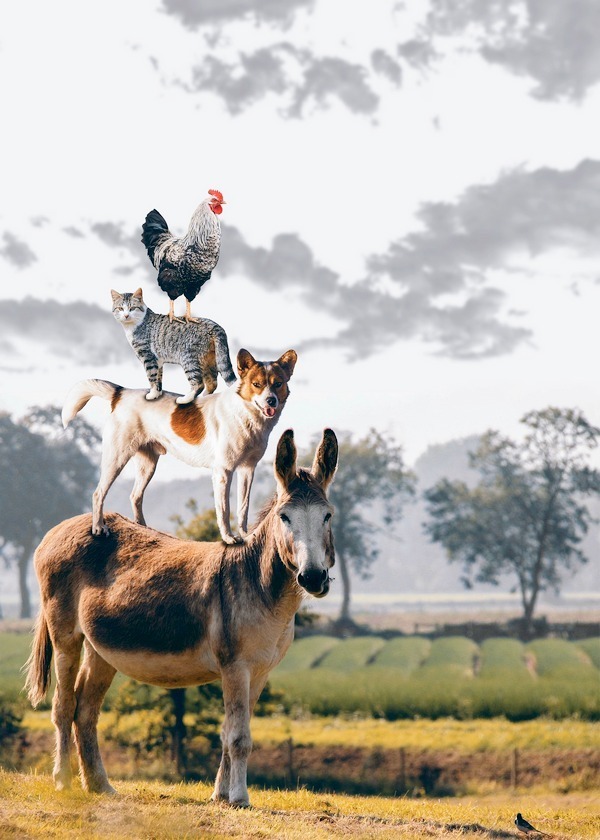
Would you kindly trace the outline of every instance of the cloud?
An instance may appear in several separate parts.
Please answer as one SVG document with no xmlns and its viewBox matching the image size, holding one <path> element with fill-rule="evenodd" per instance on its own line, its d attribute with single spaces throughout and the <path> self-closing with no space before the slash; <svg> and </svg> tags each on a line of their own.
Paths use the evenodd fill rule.
<svg viewBox="0 0 600 840">
<path fill-rule="evenodd" d="M 314 0 L 261 0 L 257 2 L 253 0 L 163 0 L 163 7 L 165 12 L 178 18 L 185 27 L 194 30 L 207 25 L 218 26 L 241 19 L 250 19 L 257 24 L 266 23 L 274 23 L 285 26 L 290 24 L 298 11 L 305 9 L 311 9 L 314 5 Z"/>
<path fill-rule="evenodd" d="M 389 81 L 398 86 L 402 83 L 402 69 L 396 60 L 382 49 L 375 49 L 371 55 L 371 65 L 374 71 L 386 77 Z"/>
<path fill-rule="evenodd" d="M 236 114 L 270 94 L 275 94 L 283 98 L 282 113 L 288 117 L 301 117 L 307 104 L 313 103 L 324 108 L 335 98 L 355 114 L 371 114 L 378 108 L 379 98 L 368 83 L 369 71 L 362 66 L 338 57 L 317 58 L 311 51 L 297 48 L 288 42 L 282 42 L 248 53 L 241 52 L 235 61 L 227 62 L 210 55 L 201 64 L 193 68 L 191 90 L 198 92 L 211 92 L 221 97 L 232 114 Z M 378 50 L 374 60 L 378 72 L 388 76 L 394 73 L 393 58 Z"/>
<path fill-rule="evenodd" d="M 63 303 L 27 297 L 21 301 L 9 300 L 0 300 L 0 331 L 7 346 L 5 352 L 10 355 L 19 356 L 14 339 L 21 340 L 26 339 L 43 345 L 45 353 L 81 363 L 102 363 L 121 360 L 126 349 L 117 336 L 122 329 L 113 318 L 108 307 L 104 310 L 95 305 L 82 302 Z"/>
<path fill-rule="evenodd" d="M 530 330 L 517 320 L 523 317 L 521 313 L 502 313 L 507 296 L 489 281 L 494 270 L 529 267 L 530 258 L 561 246 L 584 256 L 600 251 L 600 162 L 587 160 L 567 172 L 544 168 L 533 171 L 518 170 L 504 174 L 493 184 L 472 186 L 454 203 L 428 202 L 419 209 L 421 228 L 392 243 L 385 252 L 368 257 L 366 276 L 349 286 L 332 270 L 318 264 L 307 244 L 294 234 L 278 234 L 269 249 L 250 247 L 235 228 L 224 231 L 220 271 L 239 271 L 268 289 L 295 288 L 306 305 L 326 312 L 343 323 L 337 335 L 308 339 L 303 347 L 334 346 L 345 348 L 351 357 L 368 355 L 402 339 L 416 338 L 433 345 L 437 352 L 462 360 L 507 354 L 532 336 Z"/>
<path fill-rule="evenodd" d="M 0 254 L 10 263 L 20 269 L 26 268 L 38 260 L 36 255 L 26 243 L 21 240 L 15 235 L 8 231 L 3 234 L 4 247 L 0 249 Z"/>
<path fill-rule="evenodd" d="M 439 36 L 463 36 L 467 29 L 475 40 L 476 48 L 487 61 L 500 64 L 515 73 L 531 77 L 537 84 L 532 94 L 542 99 L 581 99 L 589 88 L 600 80 L 600 52 L 597 44 L 600 27 L 600 4 L 595 0 L 501 0 L 491 3 L 486 0 L 463 0 L 459 3 L 449 3 L 444 0 L 433 0 L 425 28 L 434 39 Z"/>
</svg>

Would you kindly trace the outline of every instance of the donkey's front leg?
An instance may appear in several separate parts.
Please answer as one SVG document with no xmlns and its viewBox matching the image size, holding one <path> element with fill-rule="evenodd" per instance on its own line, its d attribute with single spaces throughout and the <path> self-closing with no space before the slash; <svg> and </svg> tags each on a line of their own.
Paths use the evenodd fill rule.
<svg viewBox="0 0 600 840">
<path fill-rule="evenodd" d="M 250 731 L 249 690 L 249 674 L 247 670 L 238 666 L 229 668 L 222 675 L 222 682 L 225 711 L 225 721 L 223 729 L 223 757 L 212 798 L 223 798 L 228 769 L 229 771 L 229 804 L 239 807 L 247 807 L 249 803 L 247 784 L 247 764 L 252 745 Z"/>
<path fill-rule="evenodd" d="M 231 766 L 230 761 L 227 737 L 227 719 L 225 718 L 223 724 L 221 733 L 222 749 L 222 755 L 220 765 L 217 773 L 214 790 L 211 799 L 214 801 L 224 801 L 229 802 L 230 776 L 230 770 Z"/>
</svg>

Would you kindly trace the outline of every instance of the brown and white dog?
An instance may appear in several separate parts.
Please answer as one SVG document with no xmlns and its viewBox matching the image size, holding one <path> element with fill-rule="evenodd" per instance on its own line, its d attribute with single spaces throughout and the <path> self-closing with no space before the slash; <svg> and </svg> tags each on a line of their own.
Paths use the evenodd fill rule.
<svg viewBox="0 0 600 840">
<path fill-rule="evenodd" d="M 229 544 L 242 541 L 246 537 L 250 492 L 256 465 L 265 452 L 270 433 L 276 424 L 290 392 L 288 385 L 298 357 L 294 350 L 288 350 L 274 362 L 258 362 L 247 350 L 241 349 L 236 357 L 240 380 L 226 391 L 198 397 L 188 405 L 177 405 L 176 394 L 164 392 L 159 400 L 148 402 L 144 390 L 127 389 L 104 380 L 90 379 L 79 382 L 68 393 L 62 413 L 64 428 L 94 395 L 111 402 L 111 414 L 104 428 L 100 481 L 93 495 L 92 514 L 92 534 L 97 535 L 108 534 L 103 518 L 103 505 L 107 492 L 126 464 L 135 457 L 137 473 L 131 497 L 134 521 L 145 526 L 142 508 L 144 492 L 155 471 L 159 456 L 168 452 L 191 466 L 211 468 L 217 521 L 223 541 Z M 230 524 L 230 489 L 234 470 L 238 477 L 238 527 L 241 537 L 233 536 Z"/>
</svg>

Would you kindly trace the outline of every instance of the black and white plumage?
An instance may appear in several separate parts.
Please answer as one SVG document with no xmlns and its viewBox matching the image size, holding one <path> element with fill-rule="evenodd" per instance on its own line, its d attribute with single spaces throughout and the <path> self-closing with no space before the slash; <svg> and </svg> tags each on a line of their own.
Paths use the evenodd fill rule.
<svg viewBox="0 0 600 840">
<path fill-rule="evenodd" d="M 518 830 L 527 835 L 532 835 L 551 836 L 536 828 L 523 817 L 521 813 L 517 813 L 516 818 L 514 822 L 518 829 Z"/>
<path fill-rule="evenodd" d="M 169 319 L 174 320 L 174 300 L 183 295 L 186 299 L 185 321 L 193 321 L 190 310 L 190 305 L 204 284 L 208 280 L 219 259 L 221 236 L 221 229 L 218 216 L 222 213 L 222 206 L 225 202 L 221 193 L 216 190 L 209 190 L 210 198 L 205 199 L 196 209 L 190 221 L 187 233 L 182 238 L 177 238 L 171 233 L 163 216 L 155 209 L 149 212 L 142 227 L 142 239 L 152 263 L 158 271 L 157 281 L 161 289 L 167 293 L 170 299 Z"/>
</svg>

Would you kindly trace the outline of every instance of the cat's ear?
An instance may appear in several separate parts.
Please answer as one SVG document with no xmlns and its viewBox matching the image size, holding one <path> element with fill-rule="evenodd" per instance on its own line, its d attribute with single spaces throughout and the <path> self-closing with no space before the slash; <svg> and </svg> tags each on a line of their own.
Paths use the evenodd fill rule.
<svg viewBox="0 0 600 840">
<path fill-rule="evenodd" d="M 112 289 L 111 290 L 111 295 L 113 302 L 116 302 L 117 300 L 122 298 L 121 294 Z"/>
<path fill-rule="evenodd" d="M 140 286 L 133 294 L 133 296 L 140 299 L 141 300 L 143 300 L 143 294 L 142 289 Z"/>
</svg>

